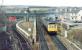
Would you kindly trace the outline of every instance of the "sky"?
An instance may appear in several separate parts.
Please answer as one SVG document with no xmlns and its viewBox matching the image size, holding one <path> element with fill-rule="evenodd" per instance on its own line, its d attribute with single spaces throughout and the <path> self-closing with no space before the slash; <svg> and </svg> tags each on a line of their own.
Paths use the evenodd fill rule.
<svg viewBox="0 0 82 50">
<path fill-rule="evenodd" d="M 3 0 L 4 1 L 3 4 L 2 4 L 2 0 L 1 0 L 0 1 L 0 5 L 22 5 L 33 6 L 53 6 L 51 7 L 55 6 L 59 6 L 57 7 L 64 6 L 69 6 L 74 7 L 74 6 L 78 7 L 82 7 L 82 1 L 80 0 Z"/>
</svg>

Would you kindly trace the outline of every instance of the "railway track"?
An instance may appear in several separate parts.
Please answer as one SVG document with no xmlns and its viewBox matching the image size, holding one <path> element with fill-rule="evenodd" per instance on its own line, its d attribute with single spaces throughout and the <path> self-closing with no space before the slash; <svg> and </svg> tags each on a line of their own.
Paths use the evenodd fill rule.
<svg viewBox="0 0 82 50">
<path fill-rule="evenodd" d="M 47 33 L 49 37 L 50 35 L 50 37 L 52 41 L 55 46 L 54 48 L 56 48 L 53 50 L 67 50 L 67 49 L 59 39 L 56 35 L 51 35 L 45 30 Z"/>
<path fill-rule="evenodd" d="M 13 50 L 11 45 L 13 44 L 10 43 L 9 36 L 6 32 L 5 32 L 0 32 L 0 50 Z"/>
<path fill-rule="evenodd" d="M 49 50 L 48 45 L 47 47 L 47 43 L 44 36 L 44 31 L 41 26 L 41 22 L 40 24 L 38 20 L 37 22 L 37 33 L 39 33 L 39 40 L 40 46 L 40 50 Z"/>
<path fill-rule="evenodd" d="M 19 40 L 21 48 L 21 50 L 32 50 L 32 49 L 29 43 L 27 45 L 27 41 L 15 30 L 13 30 L 15 34 L 15 35 Z"/>
<path fill-rule="evenodd" d="M 59 39 L 57 36 L 51 36 L 52 39 L 56 46 L 57 46 L 58 50 L 67 50 L 67 49 Z"/>
<path fill-rule="evenodd" d="M 13 24 L 11 27 L 8 27 L 8 31 L 9 29 L 8 33 L 10 36 L 11 42 L 13 42 L 13 50 L 32 50 L 31 45 L 27 42 L 29 41 L 24 40 L 26 39 L 22 37 L 19 33 L 20 32 L 17 32 L 16 28 Z M 18 48 L 20 49 L 15 49 Z"/>
<path fill-rule="evenodd" d="M 52 41 L 53 41 L 54 44 L 57 48 L 57 50 L 67 50 L 67 49 L 59 39 L 57 36 L 50 36 Z M 46 29 L 46 28 L 43 23 L 44 22 L 39 22 L 42 23 L 45 30 L 48 34 L 49 34 Z M 52 34 L 53 34 L 53 33 L 52 32 Z"/>
</svg>

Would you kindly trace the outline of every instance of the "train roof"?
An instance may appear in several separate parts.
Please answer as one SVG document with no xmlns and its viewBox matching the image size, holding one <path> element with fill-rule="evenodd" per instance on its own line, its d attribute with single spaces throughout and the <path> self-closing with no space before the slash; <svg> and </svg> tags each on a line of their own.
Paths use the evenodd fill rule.
<svg viewBox="0 0 82 50">
<path fill-rule="evenodd" d="M 47 21 L 50 23 L 59 23 L 61 21 L 59 20 L 53 20 L 55 21 L 52 20 Z"/>
</svg>

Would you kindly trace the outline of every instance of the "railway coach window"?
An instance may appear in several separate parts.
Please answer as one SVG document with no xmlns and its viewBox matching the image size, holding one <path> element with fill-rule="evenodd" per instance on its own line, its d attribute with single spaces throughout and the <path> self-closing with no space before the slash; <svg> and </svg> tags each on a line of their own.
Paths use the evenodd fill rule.
<svg viewBox="0 0 82 50">
<path fill-rule="evenodd" d="M 51 24 L 50 25 L 49 23 L 48 28 L 53 28 L 57 27 L 57 25 Z"/>
<path fill-rule="evenodd" d="M 53 28 L 53 25 L 51 25 L 51 28 Z"/>
<path fill-rule="evenodd" d="M 51 28 L 51 25 L 48 25 L 48 28 Z"/>
<path fill-rule="evenodd" d="M 58 25 L 53 25 L 53 28 L 56 28 L 57 26 Z"/>
<path fill-rule="evenodd" d="M 52 25 L 48 25 L 49 29 L 51 26 Z"/>
<path fill-rule="evenodd" d="M 52 28 L 56 27 L 54 26 L 53 24 Z"/>
</svg>

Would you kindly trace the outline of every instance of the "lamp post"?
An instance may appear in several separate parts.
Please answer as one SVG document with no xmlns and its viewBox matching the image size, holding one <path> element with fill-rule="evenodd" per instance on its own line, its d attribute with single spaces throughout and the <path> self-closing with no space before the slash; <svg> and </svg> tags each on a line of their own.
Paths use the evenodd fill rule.
<svg viewBox="0 0 82 50">
<path fill-rule="evenodd" d="M 24 19 L 26 21 L 27 16 L 25 16 Z M 28 12 L 24 11 L 25 14 Z"/>
<path fill-rule="evenodd" d="M 27 8 L 27 12 L 28 14 L 26 18 L 26 21 L 29 21 L 29 16 L 30 12 L 29 8 Z"/>
<path fill-rule="evenodd" d="M 24 11 L 25 15 L 26 13 L 27 15 L 25 19 L 27 21 L 29 21 L 29 16 L 30 12 L 28 7 L 27 10 Z"/>
</svg>

